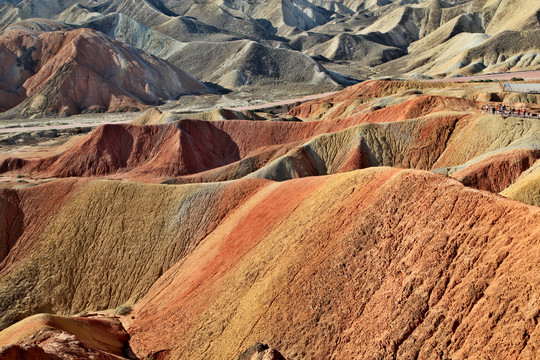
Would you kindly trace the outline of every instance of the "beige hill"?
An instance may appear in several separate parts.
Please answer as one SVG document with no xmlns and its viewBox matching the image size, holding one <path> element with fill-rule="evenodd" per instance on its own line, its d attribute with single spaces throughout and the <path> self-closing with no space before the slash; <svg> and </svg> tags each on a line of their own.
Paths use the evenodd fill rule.
<svg viewBox="0 0 540 360">
<path fill-rule="evenodd" d="M 98 12 L 92 11 L 91 9 L 80 4 L 75 4 L 55 16 L 54 19 L 60 21 L 72 24 L 78 24 L 82 23 L 98 18 L 105 16 Z"/>
<path fill-rule="evenodd" d="M 487 73 L 539 69 L 540 65 L 538 34 L 540 30 L 522 31 L 524 32 L 505 31 L 489 38 L 487 34 L 479 34 L 461 33 L 447 41 L 424 52 L 422 46 L 414 47 L 420 51 L 380 66 L 380 70 L 396 73 L 398 71 L 408 71 L 412 74 L 420 74 L 436 76 L 441 74 L 446 75 L 469 75 L 483 72 Z"/>
<path fill-rule="evenodd" d="M 385 38 L 385 43 L 400 47 L 407 47 L 410 43 L 419 39 L 420 33 L 419 25 L 421 18 L 426 14 L 423 8 L 400 7 L 384 16 L 382 16 L 374 23 L 361 31 L 362 34 L 368 34 L 374 32 L 380 32 Z"/>
<path fill-rule="evenodd" d="M 370 40 L 368 36 L 360 35 L 350 35 L 345 33 L 336 36 L 330 40 L 312 47 L 305 53 L 314 56 L 319 56 L 321 55 L 330 60 L 355 60 L 363 65 L 372 66 L 378 65 L 407 54 L 405 50 L 392 46 L 383 45 L 377 42 Z"/>
<path fill-rule="evenodd" d="M 246 1 L 238 1 L 206 0 L 194 2 L 180 2 L 172 0 L 166 0 L 162 2 L 177 13 L 183 15 L 196 16 L 206 22 L 216 24 L 217 19 L 209 20 L 216 17 L 216 8 L 220 8 L 225 12 L 229 12 L 232 14 L 243 14 L 239 17 L 247 16 L 251 19 L 257 19 L 258 22 L 271 33 L 276 33 L 282 35 L 286 34 L 291 31 L 300 30 L 307 30 L 324 24 L 329 21 L 334 11 L 343 11 L 350 14 L 352 11 L 335 1 L 325 1 L 327 2 L 304 0 L 294 0 L 272 1 L 267 0 L 259 1 L 248 0 Z M 334 8 L 332 9 L 327 9 L 320 3 L 325 3 L 327 8 Z M 203 10 L 207 14 L 202 14 Z"/>
<path fill-rule="evenodd" d="M 227 88 L 233 88 L 245 85 L 276 85 L 281 84 L 285 87 L 299 86 L 304 87 L 311 87 L 320 91 L 331 90 L 339 86 L 335 79 L 321 66 L 311 58 L 299 52 L 286 49 L 280 49 L 269 47 L 253 41 L 240 40 L 226 43 L 216 43 L 194 42 L 188 43 L 168 57 L 168 61 L 182 68 L 203 80 L 218 83 Z"/>
<path fill-rule="evenodd" d="M 114 0 L 116 1 L 106 0 L 108 1 L 99 2 L 92 4 L 88 4 L 93 6 L 89 6 L 93 11 L 97 11 L 106 14 L 114 12 L 124 13 L 125 15 L 129 16 L 142 23 L 151 26 L 163 23 L 169 20 L 171 14 L 165 14 L 157 8 L 148 0 L 135 1 L 131 0 Z"/>
<path fill-rule="evenodd" d="M 518 31 L 538 29 L 539 25 L 538 13 L 540 10 L 540 2 L 533 0 L 501 0 L 490 4 L 489 8 L 496 8 L 496 10 L 493 14 L 491 20 L 486 28 L 486 34 L 494 35 L 502 31 L 509 30 Z"/>
<path fill-rule="evenodd" d="M 540 161 L 538 161 L 526 171 L 522 173 L 520 177 L 510 186 L 501 192 L 502 195 L 511 198 L 540 207 Z"/>
<path fill-rule="evenodd" d="M 21 11 L 24 14 L 25 18 L 50 18 L 59 13 L 63 11 L 65 8 L 70 6 L 79 1 L 76 0 L 60 0 L 50 1 L 28 0 L 24 0 L 20 1 L 17 1 L 17 6 Z"/>
<path fill-rule="evenodd" d="M 7 6 L 0 8 L 0 31 L 4 29 L 13 23 L 20 21 L 26 17 L 19 8 L 15 7 L 9 3 Z"/>
<path fill-rule="evenodd" d="M 216 1 L 188 2 L 189 8 L 183 10 L 173 6 L 166 8 L 157 8 L 148 1 L 144 0 L 141 5 L 140 1 L 131 0 L 122 0 L 118 1 L 109 1 L 102 5 L 94 8 L 102 13 L 120 12 L 152 28 L 159 30 L 172 37 L 179 31 L 175 26 L 175 22 L 169 22 L 180 16 L 188 19 L 197 19 L 197 24 L 203 25 L 199 31 L 216 31 L 228 33 L 238 37 L 256 40 L 270 39 L 274 39 L 273 34 L 255 20 L 241 11 L 237 11 L 221 4 L 221 1 Z"/>
<path fill-rule="evenodd" d="M 278 34 L 286 34 L 291 31 L 304 30 L 308 30 L 327 23 L 331 17 L 332 13 L 306 0 L 284 0 L 277 3 L 273 1 L 254 2 L 250 11 L 249 11 L 254 18 L 262 18 L 268 20 L 277 31 Z"/>
</svg>

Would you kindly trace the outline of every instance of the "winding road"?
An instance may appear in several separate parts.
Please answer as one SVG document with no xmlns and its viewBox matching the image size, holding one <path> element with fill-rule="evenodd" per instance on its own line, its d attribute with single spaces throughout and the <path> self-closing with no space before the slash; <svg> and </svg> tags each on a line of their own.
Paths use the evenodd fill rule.
<svg viewBox="0 0 540 360">
<path fill-rule="evenodd" d="M 252 105 L 248 106 L 236 107 L 231 108 L 231 110 L 240 111 L 249 110 L 253 110 L 269 108 L 277 106 L 288 105 L 293 104 L 297 102 L 303 102 L 311 100 L 314 100 L 330 96 L 339 92 L 340 91 L 329 92 L 325 93 L 312 95 L 299 98 L 285 100 L 277 102 L 261 104 L 259 105 Z"/>
</svg>

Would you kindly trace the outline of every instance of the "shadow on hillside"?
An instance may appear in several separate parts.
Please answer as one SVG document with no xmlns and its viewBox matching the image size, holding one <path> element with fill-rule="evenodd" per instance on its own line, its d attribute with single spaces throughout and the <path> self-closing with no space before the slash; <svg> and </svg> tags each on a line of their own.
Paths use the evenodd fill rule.
<svg viewBox="0 0 540 360">
<path fill-rule="evenodd" d="M 228 89 L 218 84 L 210 82 L 203 82 L 204 85 L 208 87 L 211 91 L 219 95 L 223 95 L 231 93 L 233 91 L 230 89 Z"/>
</svg>

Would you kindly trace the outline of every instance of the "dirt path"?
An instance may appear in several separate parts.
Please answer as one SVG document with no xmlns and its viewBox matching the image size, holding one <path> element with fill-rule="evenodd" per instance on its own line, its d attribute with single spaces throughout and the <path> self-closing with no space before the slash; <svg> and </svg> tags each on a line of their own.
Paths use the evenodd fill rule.
<svg viewBox="0 0 540 360">
<path fill-rule="evenodd" d="M 501 73 L 480 75 L 464 77 L 427 80 L 427 82 L 467 82 L 473 80 L 509 80 L 514 77 L 521 78 L 525 80 L 540 80 L 540 70 L 533 71 L 511 72 L 505 73 Z"/>
<path fill-rule="evenodd" d="M 269 108 L 276 106 L 279 106 L 293 104 L 297 102 L 303 102 L 311 100 L 314 100 L 326 97 L 334 94 L 339 91 L 327 92 L 329 93 L 318 94 L 307 96 L 300 98 L 290 99 L 277 102 L 255 105 L 236 107 L 230 109 L 238 111 L 249 110 L 253 110 Z"/>
</svg>

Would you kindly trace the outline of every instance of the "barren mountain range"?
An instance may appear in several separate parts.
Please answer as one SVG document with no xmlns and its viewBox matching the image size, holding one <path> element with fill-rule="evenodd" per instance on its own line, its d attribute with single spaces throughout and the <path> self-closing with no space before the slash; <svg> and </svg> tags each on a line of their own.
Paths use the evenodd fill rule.
<svg viewBox="0 0 540 360">
<path fill-rule="evenodd" d="M 507 92 L 496 83 L 438 81 L 446 77 L 539 69 L 540 1 L 531 0 L 0 0 L 0 359 L 86 359 L 103 360 L 182 359 L 285 360 L 330 359 L 536 359 L 540 341 L 540 94 Z M 257 105 L 230 109 L 219 106 L 243 101 Z"/>
<path fill-rule="evenodd" d="M 202 92 L 200 88 L 169 89 L 166 93 L 154 93 L 151 89 L 142 97 L 139 90 L 123 87 L 98 69 L 89 68 L 51 42 L 58 41 L 58 33 L 68 33 L 79 28 L 91 28 L 102 40 L 105 35 L 163 60 L 204 82 L 214 92 L 252 92 L 280 86 L 286 94 L 294 95 L 332 90 L 370 77 L 403 76 L 415 78 L 453 76 L 539 68 L 540 3 L 536 0 L 390 0 L 370 1 L 282 0 L 278 1 L 214 0 L 34 0 L 12 1 L 2 0 L 0 11 L 0 50 L 7 56 L 17 60 L 14 69 L 4 69 L 0 77 L 4 99 L 0 105 L 3 110 L 19 107 L 3 117 L 37 114 L 60 113 L 68 107 L 67 114 L 99 110 L 138 109 L 142 106 L 178 98 L 181 94 Z M 113 82 L 101 99 L 73 100 L 75 104 L 67 105 L 58 100 L 48 99 L 47 104 L 19 103 L 33 95 L 46 85 L 45 78 L 54 83 L 60 81 L 50 74 L 47 64 L 51 57 L 73 65 L 72 72 L 88 71 Z M 40 42 L 49 48 L 50 54 L 45 54 L 34 43 L 21 49 L 22 36 L 29 36 L 24 28 L 39 33 Z M 109 52 L 110 59 L 101 58 L 102 64 L 124 56 L 107 50 L 105 43 L 102 51 Z M 13 76 L 26 71 L 24 76 Z M 30 80 L 34 76 L 43 80 Z"/>
</svg>

